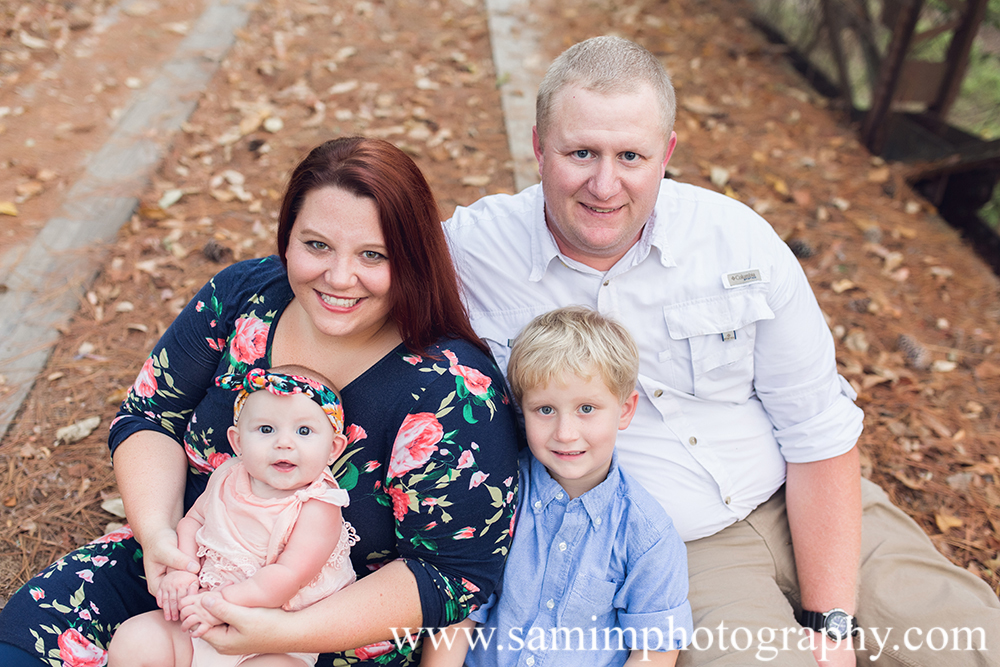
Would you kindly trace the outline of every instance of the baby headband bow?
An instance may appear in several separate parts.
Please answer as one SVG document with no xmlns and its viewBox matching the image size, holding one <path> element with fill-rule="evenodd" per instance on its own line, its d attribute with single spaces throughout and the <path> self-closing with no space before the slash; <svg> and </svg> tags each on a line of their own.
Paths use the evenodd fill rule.
<svg viewBox="0 0 1000 667">
<path fill-rule="evenodd" d="M 234 426 L 238 423 L 239 416 L 249 395 L 255 391 L 266 390 L 275 396 L 288 396 L 296 394 L 302 394 L 308 397 L 321 407 L 337 433 L 343 433 L 344 415 L 340 399 L 333 390 L 319 382 L 302 376 L 270 372 L 264 369 L 255 368 L 244 374 L 226 374 L 216 378 L 216 385 L 221 388 L 239 392 L 234 405 Z"/>
</svg>

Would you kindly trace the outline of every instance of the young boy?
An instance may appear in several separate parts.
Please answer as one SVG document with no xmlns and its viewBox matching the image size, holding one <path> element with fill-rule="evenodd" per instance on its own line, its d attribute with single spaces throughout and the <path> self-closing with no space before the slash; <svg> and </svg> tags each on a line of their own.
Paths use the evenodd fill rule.
<svg viewBox="0 0 1000 667">
<path fill-rule="evenodd" d="M 570 306 L 536 317 L 515 340 L 508 366 L 509 384 L 523 411 L 529 448 L 520 457 L 520 502 L 515 535 L 500 587 L 490 601 L 461 623 L 424 640 L 422 667 L 465 666 L 473 667 L 552 666 L 673 665 L 692 632 L 685 548 L 667 515 L 654 498 L 616 465 L 615 446 L 617 431 L 628 427 L 637 406 L 638 353 L 633 339 L 621 325 L 585 308 Z"/>
</svg>

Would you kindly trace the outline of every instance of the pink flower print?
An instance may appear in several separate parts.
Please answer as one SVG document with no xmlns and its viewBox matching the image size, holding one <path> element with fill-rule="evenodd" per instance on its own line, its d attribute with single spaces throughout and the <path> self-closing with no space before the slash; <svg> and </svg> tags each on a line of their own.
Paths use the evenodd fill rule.
<svg viewBox="0 0 1000 667">
<path fill-rule="evenodd" d="M 366 463 L 364 467 L 365 472 L 371 472 L 375 470 L 381 466 L 381 462 L 375 460 L 371 460 Z"/>
<path fill-rule="evenodd" d="M 132 387 L 133 393 L 148 399 L 155 395 L 157 388 L 157 382 L 154 374 L 155 370 L 154 362 L 152 357 L 146 359 L 142 368 Z"/>
<path fill-rule="evenodd" d="M 421 503 L 424 506 L 432 507 L 438 505 L 438 499 L 431 497 L 429 497 L 424 499 Z"/>
<path fill-rule="evenodd" d="M 100 612 L 98 607 L 92 602 L 90 602 L 90 607 L 94 614 L 96 615 L 100 615 Z"/>
<path fill-rule="evenodd" d="M 457 365 L 458 361 L 457 357 L 454 353 L 449 350 L 443 350 L 442 352 L 445 357 L 449 360 L 449 365 L 453 366 Z"/>
<path fill-rule="evenodd" d="M 433 413 L 426 412 L 407 415 L 400 427 L 393 445 L 393 450 L 388 469 L 388 479 L 396 478 L 409 471 L 424 465 L 436 449 L 443 436 L 443 427 Z"/>
<path fill-rule="evenodd" d="M 390 641 L 386 640 L 357 648 L 353 651 L 357 657 L 362 660 L 369 660 L 388 653 L 394 650 L 394 644 Z"/>
<path fill-rule="evenodd" d="M 469 592 L 479 592 L 481 589 L 470 581 L 463 577 L 462 582 L 463 587 Z"/>
<path fill-rule="evenodd" d="M 461 453 L 456 469 L 463 469 L 471 467 L 475 464 L 475 460 L 473 455 L 471 451 L 467 450 Z"/>
<path fill-rule="evenodd" d="M 409 509 L 409 496 L 403 491 L 396 487 L 388 487 L 387 491 L 392 501 L 394 518 L 398 521 L 402 521 Z"/>
<path fill-rule="evenodd" d="M 196 312 L 200 312 L 199 313 L 203 311 L 205 307 L 205 303 L 203 301 L 199 300 L 196 304 Z"/>
<path fill-rule="evenodd" d="M 437 525 L 437 521 L 433 521 L 425 525 L 424 529 L 426 530 L 430 530 L 436 527 Z"/>
<path fill-rule="evenodd" d="M 467 526 L 453 535 L 454 540 L 466 539 L 470 539 L 474 537 L 475 531 L 473 527 Z"/>
<path fill-rule="evenodd" d="M 82 579 L 88 583 L 93 583 L 93 571 L 89 569 L 85 569 L 77 572 L 77 576 Z"/>
<path fill-rule="evenodd" d="M 232 458 L 230 454 L 221 452 L 214 452 L 208 455 L 207 464 L 214 470 L 223 464 L 231 458 Z"/>
<path fill-rule="evenodd" d="M 454 365 L 448 370 L 454 375 L 462 378 L 466 387 L 471 394 L 475 396 L 480 397 L 488 394 L 492 381 L 488 376 L 473 368 L 461 365 Z"/>
<path fill-rule="evenodd" d="M 230 342 L 230 354 L 236 362 L 251 364 L 265 355 L 269 325 L 254 316 L 244 316 L 237 319 L 235 323 L 235 331 Z"/>
<path fill-rule="evenodd" d="M 34 601 L 38 601 L 44 599 L 45 595 L 44 590 L 38 587 L 32 587 L 29 592 Z"/>
<path fill-rule="evenodd" d="M 98 647 L 85 637 L 77 629 L 71 628 L 62 633 L 57 640 L 59 648 L 59 657 L 63 662 L 63 667 L 101 667 L 106 664 L 106 652 Z"/>
<path fill-rule="evenodd" d="M 202 472 L 209 473 L 214 470 L 207 460 L 201 457 L 188 442 L 185 442 L 185 452 L 189 461 L 194 468 Z"/>
<path fill-rule="evenodd" d="M 514 495 L 513 491 L 508 491 L 505 501 L 505 503 L 509 504 L 513 501 Z"/>
<path fill-rule="evenodd" d="M 97 567 L 101 567 L 109 562 L 110 560 L 108 557 L 99 555 L 92 558 L 91 563 Z"/>
<path fill-rule="evenodd" d="M 89 611 L 90 610 L 82 610 L 79 614 L 80 618 L 87 621 L 91 621 L 92 617 Z"/>
<path fill-rule="evenodd" d="M 206 340 L 211 349 L 221 352 L 225 349 L 226 343 L 225 339 L 219 338 L 206 338 Z"/>
<path fill-rule="evenodd" d="M 489 474 L 481 471 L 476 471 L 472 476 L 470 480 L 469 487 L 470 490 L 477 487 L 489 477 Z"/>
<path fill-rule="evenodd" d="M 119 542 L 133 537 L 133 533 L 130 527 L 126 525 L 115 531 L 106 534 L 92 541 L 91 544 L 103 544 Z"/>
<path fill-rule="evenodd" d="M 367 435 L 365 431 L 362 427 L 355 424 L 351 424 L 346 427 L 345 432 L 347 439 L 347 444 L 349 445 L 361 440 L 366 439 Z"/>
<path fill-rule="evenodd" d="M 504 486 L 509 488 L 511 485 L 513 481 L 513 476 L 510 476 L 503 481 Z"/>
<path fill-rule="evenodd" d="M 413 354 L 403 356 L 403 360 L 410 364 L 415 366 L 422 362 L 422 357 L 419 355 Z"/>
</svg>

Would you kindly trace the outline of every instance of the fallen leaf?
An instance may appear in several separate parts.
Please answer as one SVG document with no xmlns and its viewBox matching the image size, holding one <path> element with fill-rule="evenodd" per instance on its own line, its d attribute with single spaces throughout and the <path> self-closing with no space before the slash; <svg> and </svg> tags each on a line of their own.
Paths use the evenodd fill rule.
<svg viewBox="0 0 1000 667">
<path fill-rule="evenodd" d="M 964 526 L 964 521 L 960 518 L 943 511 L 941 512 L 935 513 L 935 522 L 939 530 L 943 533 L 947 533 L 952 528 L 958 528 Z"/>
<path fill-rule="evenodd" d="M 44 185 L 38 181 L 31 180 L 26 182 L 21 183 L 16 186 L 15 190 L 19 196 L 26 199 L 39 194 L 44 190 Z"/>
<path fill-rule="evenodd" d="M 96 415 L 87 418 L 65 427 L 61 428 L 56 431 L 56 444 L 62 443 L 69 444 L 83 439 L 93 432 L 100 423 L 101 417 Z"/>
<path fill-rule="evenodd" d="M 123 502 L 120 496 L 104 500 L 101 504 L 101 508 L 105 511 L 118 517 L 125 518 L 126 516 Z"/>
<path fill-rule="evenodd" d="M 18 216 L 19 212 L 16 206 L 13 202 L 5 201 L 0 201 L 0 214 L 10 216 Z"/>
<path fill-rule="evenodd" d="M 173 189 L 169 189 L 165 191 L 159 200 L 157 205 L 161 211 L 164 211 L 171 206 L 179 201 L 184 196 L 184 190 L 175 188 Z"/>
<path fill-rule="evenodd" d="M 855 288 L 856 286 L 851 280 L 847 279 L 843 279 L 832 283 L 831 288 L 836 294 L 840 294 L 844 292 Z"/>
<path fill-rule="evenodd" d="M 461 179 L 461 184 L 473 187 L 483 187 L 489 184 L 491 177 L 488 175 L 468 175 Z"/>
<path fill-rule="evenodd" d="M 358 80 L 350 80 L 336 84 L 328 90 L 328 95 L 336 95 L 346 93 L 358 88 L 359 84 Z"/>
<path fill-rule="evenodd" d="M 957 367 L 957 362 L 946 360 L 935 360 L 931 366 L 931 370 L 944 373 L 954 371 Z"/>
<path fill-rule="evenodd" d="M 869 171 L 867 178 L 870 183 L 881 184 L 888 182 L 891 176 L 891 172 L 889 166 L 883 166 Z"/>
<path fill-rule="evenodd" d="M 36 50 L 46 49 L 50 47 L 50 43 L 46 40 L 35 37 L 23 31 L 20 31 L 18 38 L 21 44 L 31 49 Z"/>
<path fill-rule="evenodd" d="M 728 183 L 730 176 L 730 171 L 720 166 L 712 166 L 710 169 L 710 181 L 717 187 L 722 188 Z"/>
</svg>

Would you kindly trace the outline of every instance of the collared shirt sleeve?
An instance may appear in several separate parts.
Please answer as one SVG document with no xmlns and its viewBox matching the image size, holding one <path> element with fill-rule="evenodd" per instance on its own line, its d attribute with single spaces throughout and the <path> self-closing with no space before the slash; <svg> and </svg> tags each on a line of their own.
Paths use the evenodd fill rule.
<svg viewBox="0 0 1000 667">
<path fill-rule="evenodd" d="M 618 611 L 618 626 L 622 628 L 626 641 L 633 650 L 668 651 L 682 648 L 688 644 L 693 632 L 692 611 L 687 597 L 688 591 L 687 555 L 684 544 L 669 519 L 658 525 L 644 516 L 645 521 L 637 521 L 636 512 L 628 518 L 632 525 L 628 539 L 637 541 L 629 547 L 639 547 L 634 554 L 630 549 L 626 578 L 615 596 L 614 604 Z M 648 548 L 642 551 L 641 542 L 647 542 Z"/>
<path fill-rule="evenodd" d="M 833 338 L 802 268 L 786 245 L 775 234 L 772 239 L 774 259 L 768 303 L 774 313 L 774 318 L 757 322 L 757 337 L 754 353 L 754 389 L 774 425 L 774 433 L 784 459 L 789 462 L 807 462 L 831 458 L 850 451 L 862 431 L 863 411 L 854 404 L 856 393 L 837 372 Z"/>
</svg>

